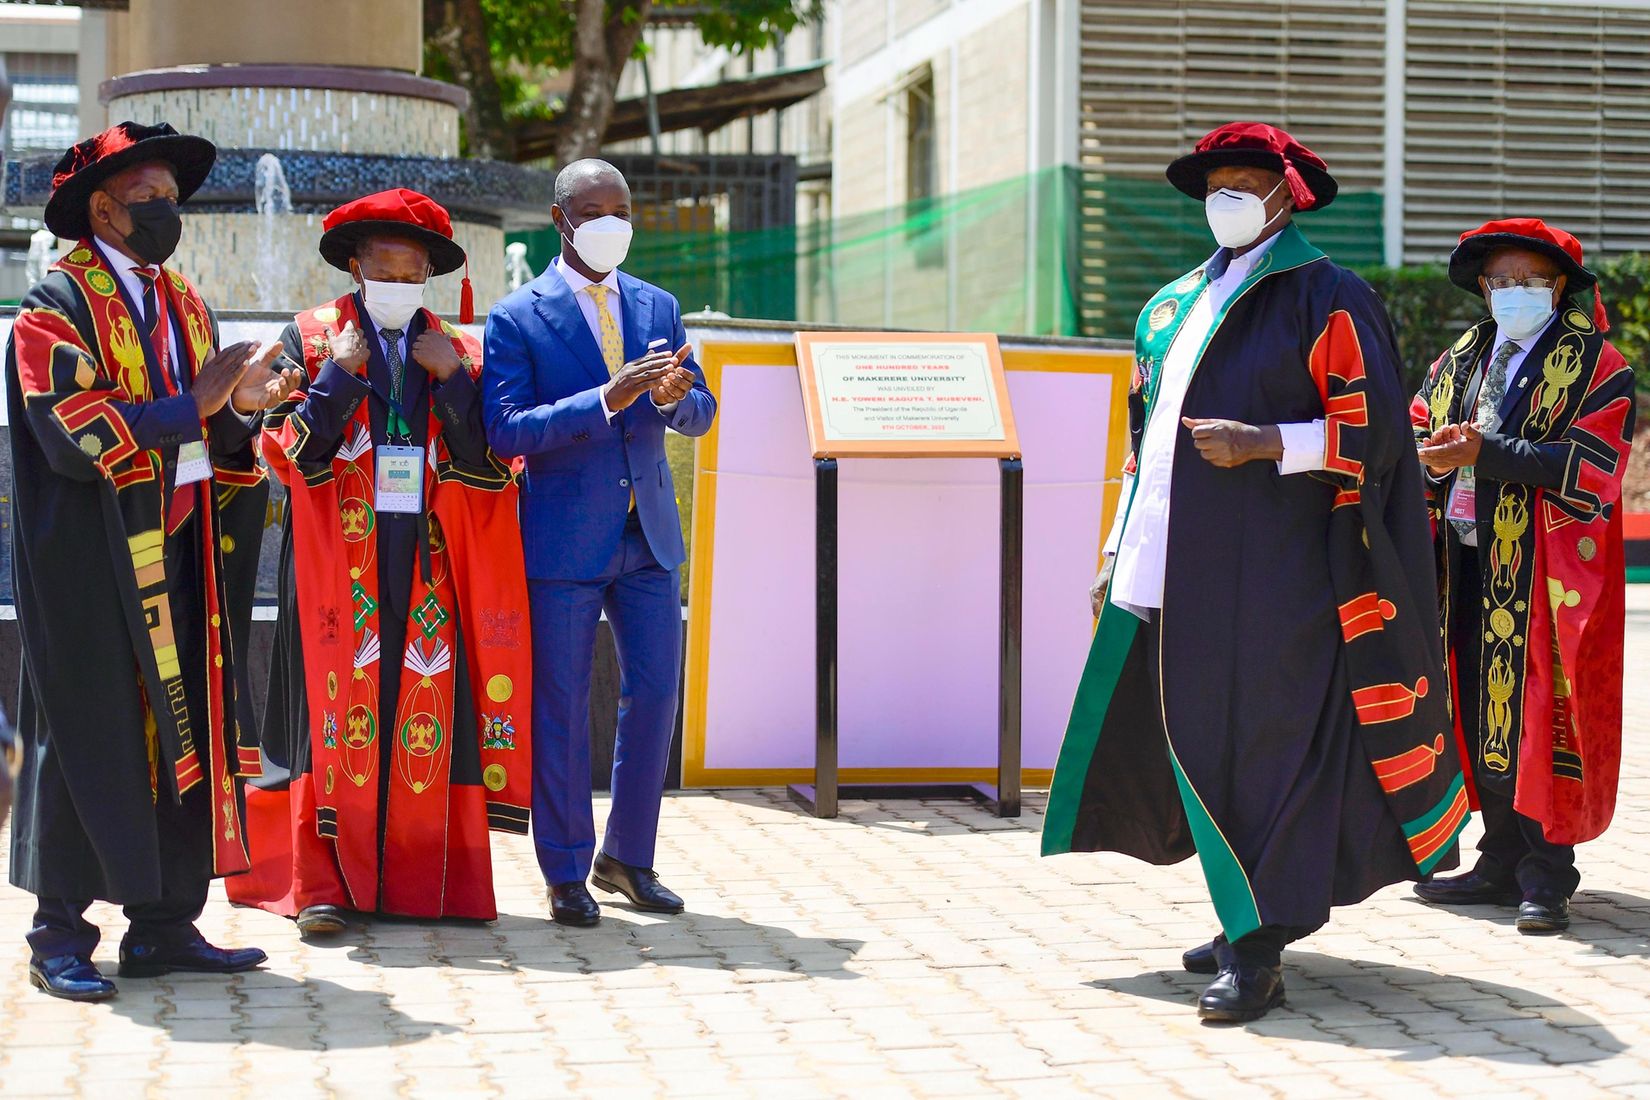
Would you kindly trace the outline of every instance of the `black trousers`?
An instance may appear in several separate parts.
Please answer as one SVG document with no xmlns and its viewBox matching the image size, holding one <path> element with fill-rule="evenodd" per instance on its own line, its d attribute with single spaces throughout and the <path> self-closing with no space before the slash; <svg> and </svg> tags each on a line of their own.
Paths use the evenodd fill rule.
<svg viewBox="0 0 1650 1100">
<path fill-rule="evenodd" d="M 156 812 L 163 868 L 163 894 L 160 900 L 123 906 L 129 925 L 124 942 L 159 945 L 192 943 L 200 936 L 194 925 L 206 906 L 211 875 L 183 869 L 195 863 L 194 854 L 200 845 L 199 836 L 209 829 L 209 814 L 202 786 L 186 794 L 181 805 L 173 803 L 164 792 L 157 801 Z M 99 928 L 83 917 L 92 900 L 39 897 L 32 925 L 26 936 L 33 957 L 38 960 L 63 955 L 91 956 L 102 938 Z"/>
<path fill-rule="evenodd" d="M 1543 890 L 1570 897 L 1579 885 L 1574 846 L 1554 844 L 1545 839 L 1540 823 L 1516 812 L 1511 794 L 1477 785 L 1485 832 L 1480 842 L 1476 872 L 1491 881 L 1517 885 L 1522 891 Z M 1479 659 L 1484 629 L 1482 576 L 1477 548 L 1460 545 L 1452 531 L 1449 536 L 1453 557 L 1453 574 L 1450 647 L 1455 656 L 1464 735 L 1476 762 L 1481 736 L 1482 706 Z"/>
<path fill-rule="evenodd" d="M 1266 924 L 1230 944 L 1222 934 L 1215 939 L 1217 959 L 1223 967 L 1234 964 L 1246 967 L 1278 967 L 1281 963 L 1281 952 L 1286 945 L 1310 935 L 1322 925 L 1306 927 L 1276 924 Z M 1161 638 L 1161 620 L 1159 611 L 1153 610 L 1144 626 L 1148 648 L 1148 668 L 1153 692 L 1161 695 L 1160 662 L 1158 658 Z"/>
<path fill-rule="evenodd" d="M 167 945 L 192 942 L 200 936 L 194 926 L 207 900 L 212 873 L 212 851 L 208 784 L 202 783 L 175 802 L 164 788 L 156 800 L 155 809 L 162 890 L 161 899 L 123 906 L 130 925 L 126 942 Z M 198 517 L 187 521 L 177 534 L 166 539 L 166 567 L 172 583 L 171 610 L 180 663 L 186 671 L 186 691 L 191 714 L 205 714 L 206 678 L 204 583 L 199 565 L 201 532 Z M 100 929 L 83 918 L 93 899 L 39 897 L 32 927 L 25 937 L 36 960 L 71 954 L 89 957 L 101 941 Z"/>
</svg>

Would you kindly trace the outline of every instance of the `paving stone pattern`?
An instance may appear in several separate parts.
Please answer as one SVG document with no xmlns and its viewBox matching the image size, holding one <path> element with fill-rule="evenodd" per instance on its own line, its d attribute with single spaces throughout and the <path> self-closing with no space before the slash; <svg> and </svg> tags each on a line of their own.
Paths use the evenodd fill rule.
<svg viewBox="0 0 1650 1100">
<path fill-rule="evenodd" d="M 1043 799 L 1033 795 L 1020 821 L 1000 821 L 960 803 L 846 803 L 839 821 L 804 818 L 774 790 L 684 794 L 666 800 L 658 868 L 691 904 L 687 916 L 659 919 L 611 907 L 595 931 L 552 927 L 528 843 L 495 836 L 501 918 L 495 925 L 375 922 L 321 946 L 302 943 L 284 920 L 227 906 L 217 890 L 202 927 L 216 943 L 265 947 L 268 969 L 227 979 L 193 976 L 123 981 L 118 999 L 95 1007 L 55 1002 L 27 988 L 23 940 L 32 899 L 0 886 L 0 1022 L 0 1096 L 184 1097 L 253 1094 L 278 1098 L 494 1095 L 831 1097 L 1145 1095 L 1155 1097 L 1650 1096 L 1650 590 L 1630 595 L 1627 755 L 1620 810 L 1609 834 L 1582 850 L 1583 883 L 1568 936 L 1520 938 L 1506 909 L 1454 914 L 1424 907 L 1397 886 L 1350 910 L 1286 955 L 1289 1007 L 1239 1029 L 1200 1026 L 1191 1005 L 1204 980 L 1178 970 L 1179 950 L 1209 936 L 1214 917 L 1193 864 L 1154 869 L 1116 856 L 1035 857 Z M 112 973 L 124 918 L 101 904 L 90 914 L 106 931 L 97 959 Z"/>
</svg>

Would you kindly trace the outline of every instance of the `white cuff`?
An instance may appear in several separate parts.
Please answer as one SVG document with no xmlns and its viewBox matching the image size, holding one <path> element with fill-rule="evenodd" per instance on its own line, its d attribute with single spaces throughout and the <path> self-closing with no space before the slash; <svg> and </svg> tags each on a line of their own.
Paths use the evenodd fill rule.
<svg viewBox="0 0 1650 1100">
<path fill-rule="evenodd" d="M 610 381 L 600 387 L 599 394 L 600 403 L 605 419 L 610 422 L 615 417 L 616 413 L 609 408 L 606 398 L 607 392 L 613 383 Z"/>
<path fill-rule="evenodd" d="M 1134 475 L 1124 474 L 1122 481 L 1122 486 L 1118 501 L 1118 507 L 1113 519 L 1111 529 L 1103 548 L 1103 554 L 1107 556 L 1115 556 L 1119 548 L 1134 479 Z"/>
<path fill-rule="evenodd" d="M 1320 471 L 1326 468 L 1326 429 L 1324 420 L 1320 419 L 1309 422 L 1277 425 L 1281 436 L 1283 456 L 1277 463 L 1278 472 L 1283 475 Z"/>
<path fill-rule="evenodd" d="M 679 406 L 679 401 L 674 401 L 664 404 L 660 404 L 654 403 L 654 408 L 662 415 L 668 417 L 674 414 Z"/>
</svg>

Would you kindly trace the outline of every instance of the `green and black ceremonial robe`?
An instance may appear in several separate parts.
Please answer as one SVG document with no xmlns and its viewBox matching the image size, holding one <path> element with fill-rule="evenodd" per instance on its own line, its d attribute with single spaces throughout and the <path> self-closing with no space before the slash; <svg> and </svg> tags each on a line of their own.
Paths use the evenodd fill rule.
<svg viewBox="0 0 1650 1100">
<path fill-rule="evenodd" d="M 1316 927 L 1334 905 L 1357 902 L 1384 885 L 1452 865 L 1468 805 L 1446 707 L 1428 518 L 1389 318 L 1369 286 L 1318 252 L 1291 224 L 1213 319 L 1182 406 L 1160 415 L 1232 419 L 1255 425 L 1325 420 L 1324 471 L 1284 476 L 1271 461 L 1221 469 L 1203 459 L 1184 428 L 1175 441 L 1163 606 L 1154 631 L 1109 600 L 1103 609 L 1058 762 L 1043 835 L 1043 854 L 1111 849 L 1162 865 L 1198 853 L 1224 933 L 1232 941 L 1265 924 Z M 1141 445 L 1166 354 L 1210 278 L 1201 267 L 1158 292 L 1141 313 L 1136 332 L 1137 381 L 1130 405 L 1134 448 Z"/>
</svg>

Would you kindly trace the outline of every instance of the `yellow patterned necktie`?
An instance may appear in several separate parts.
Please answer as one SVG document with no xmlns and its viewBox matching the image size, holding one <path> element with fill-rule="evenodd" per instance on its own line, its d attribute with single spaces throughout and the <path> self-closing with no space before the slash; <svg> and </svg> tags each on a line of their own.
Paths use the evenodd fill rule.
<svg viewBox="0 0 1650 1100">
<path fill-rule="evenodd" d="M 624 365 L 623 337 L 607 305 L 608 287 L 601 284 L 590 284 L 586 289 L 594 302 L 597 313 L 602 356 L 611 377 Z M 635 511 L 635 496 L 632 488 L 627 510 Z"/>
<path fill-rule="evenodd" d="M 624 365 L 623 337 L 607 305 L 609 288 L 601 284 L 591 284 L 586 289 L 596 306 L 600 336 L 601 354 L 611 377 Z"/>
</svg>

